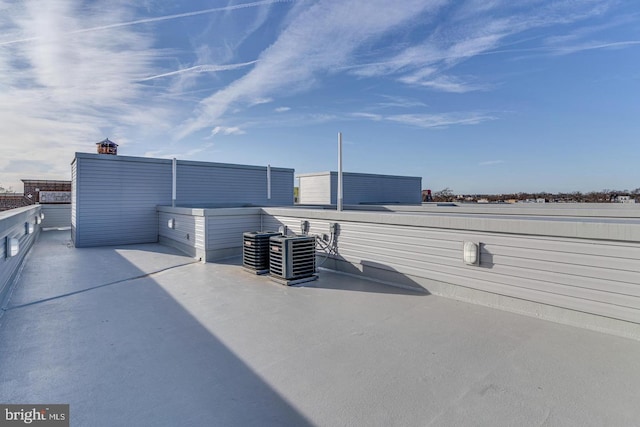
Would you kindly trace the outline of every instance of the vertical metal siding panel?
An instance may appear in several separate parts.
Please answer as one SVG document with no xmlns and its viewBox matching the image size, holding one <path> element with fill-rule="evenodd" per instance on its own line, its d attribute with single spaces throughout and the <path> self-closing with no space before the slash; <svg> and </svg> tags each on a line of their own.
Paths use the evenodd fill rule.
<svg viewBox="0 0 640 427">
<path fill-rule="evenodd" d="M 213 164 L 209 165 L 182 164 L 178 161 L 177 182 L 178 180 L 177 196 L 178 204 L 190 206 L 225 205 L 240 205 L 244 204 L 259 205 L 273 204 L 282 205 L 293 205 L 293 170 L 284 171 L 272 168 L 272 198 L 270 202 L 267 198 L 267 167 L 247 167 L 228 165 L 222 166 Z"/>
<path fill-rule="evenodd" d="M 351 174 L 349 173 L 344 175 L 344 192 L 345 204 L 375 203 L 379 204 L 390 203 L 421 203 L 421 181 L 419 178 L 407 177 L 383 176 L 360 174 Z"/>
<path fill-rule="evenodd" d="M 76 245 L 79 247 L 157 242 L 158 231 L 156 206 L 171 204 L 171 165 L 169 161 L 163 162 L 141 160 L 126 160 L 105 158 L 84 155 L 76 158 L 77 168 L 77 180 Z"/>
<path fill-rule="evenodd" d="M 171 162 L 158 159 L 113 158 L 85 154 L 77 156 L 74 165 L 76 171 L 73 216 L 75 223 L 72 232 L 78 247 L 91 246 L 155 242 L 158 236 L 157 214 L 155 209 L 156 205 L 169 205 L 171 201 Z M 266 168 L 186 162 L 178 161 L 177 182 L 177 202 L 185 204 L 248 204 L 267 205 Z M 276 186 L 272 188 L 272 204 L 293 205 L 293 170 L 278 169 L 272 170 Z"/>
<path fill-rule="evenodd" d="M 242 214 L 234 215 L 212 215 L 207 217 L 207 249 L 212 250 L 242 248 L 243 237 L 243 233 L 249 231 L 260 231 L 260 213 L 246 215 Z"/>
<path fill-rule="evenodd" d="M 272 198 L 268 204 L 282 206 L 292 206 L 294 203 L 294 170 L 272 170 L 271 189 L 271 194 Z"/>
<path fill-rule="evenodd" d="M 195 234 L 194 238 L 195 242 L 195 247 L 204 251 L 206 248 L 206 236 L 205 232 L 206 224 L 206 218 L 203 216 L 198 216 L 195 220 Z"/>
<path fill-rule="evenodd" d="M 277 231 L 280 225 L 282 225 L 283 224 L 279 223 L 278 218 L 272 215 L 264 214 L 263 212 L 261 220 L 262 226 L 262 230 L 260 231 Z"/>
<path fill-rule="evenodd" d="M 266 200 L 266 170 L 262 170 L 212 166 L 182 165 L 178 161 L 178 181 L 177 198 L 179 204 L 195 205 L 200 204 L 224 204 L 247 203 L 264 204 Z"/>
<path fill-rule="evenodd" d="M 350 173 L 344 173 L 343 178 L 344 204 L 350 204 L 371 203 L 382 204 L 389 203 L 412 204 L 421 202 L 421 178 L 417 177 L 405 177 Z M 331 172 L 331 200 L 334 205 L 337 199 L 337 172 Z"/>
<path fill-rule="evenodd" d="M 52 204 L 49 205 L 45 204 L 40 206 L 45 217 L 42 223 L 42 228 L 56 228 L 69 227 L 71 224 L 71 205 L 67 204 L 56 205 Z"/>
<path fill-rule="evenodd" d="M 329 187 L 331 204 L 337 205 L 338 180 L 338 174 L 332 172 L 329 176 Z M 346 203 L 344 197 L 345 197 L 344 178 L 344 173 L 343 176 L 343 203 Z"/>
<path fill-rule="evenodd" d="M 190 247 L 204 249 L 204 245 L 197 241 L 203 237 L 198 237 L 198 233 L 203 233 L 203 217 L 180 214 L 174 214 L 163 212 L 158 212 L 158 235 L 165 238 L 169 239 Z M 172 229 L 167 226 L 169 219 L 175 219 L 175 228 Z"/>
<path fill-rule="evenodd" d="M 299 204 L 316 205 L 323 205 L 330 204 L 332 195 L 330 186 L 331 178 L 328 173 L 323 175 L 303 176 L 299 177 L 300 193 Z"/>
</svg>

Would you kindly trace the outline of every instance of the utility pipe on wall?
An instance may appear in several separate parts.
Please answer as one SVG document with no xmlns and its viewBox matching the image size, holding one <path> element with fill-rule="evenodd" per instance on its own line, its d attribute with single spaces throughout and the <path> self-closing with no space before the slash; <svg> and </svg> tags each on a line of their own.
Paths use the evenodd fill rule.
<svg viewBox="0 0 640 427">
<path fill-rule="evenodd" d="M 177 186 L 177 159 L 173 157 L 172 162 L 172 207 L 175 207 L 176 198 Z"/>
<path fill-rule="evenodd" d="M 343 211 L 343 186 L 342 163 L 342 133 L 338 131 L 338 179 L 337 202 L 337 211 Z"/>
</svg>

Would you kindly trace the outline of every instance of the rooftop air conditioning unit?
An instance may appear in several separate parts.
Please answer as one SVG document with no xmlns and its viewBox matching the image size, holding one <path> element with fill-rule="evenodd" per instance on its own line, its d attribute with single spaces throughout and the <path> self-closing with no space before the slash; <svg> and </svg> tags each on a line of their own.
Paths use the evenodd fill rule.
<svg viewBox="0 0 640 427">
<path fill-rule="evenodd" d="M 273 236 L 279 236 L 280 232 L 269 231 L 261 232 L 255 231 L 257 232 L 247 232 L 243 233 L 243 267 L 248 270 L 256 274 L 264 274 L 269 272 L 269 239 Z"/>
<path fill-rule="evenodd" d="M 317 279 L 316 270 L 316 259 L 315 255 L 316 239 L 312 236 L 297 236 L 293 237 L 285 236 L 274 236 L 269 239 L 270 277 L 276 281 L 288 285 L 293 285 Z"/>
</svg>

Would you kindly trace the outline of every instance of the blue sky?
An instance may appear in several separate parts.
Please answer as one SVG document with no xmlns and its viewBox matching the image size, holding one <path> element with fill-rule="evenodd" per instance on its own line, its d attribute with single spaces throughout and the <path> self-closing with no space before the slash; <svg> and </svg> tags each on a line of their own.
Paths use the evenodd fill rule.
<svg viewBox="0 0 640 427">
<path fill-rule="evenodd" d="M 496 193 L 520 191 L 579 191 L 640 188 L 640 3 L 635 1 L 442 0 L 366 1 L 191 1 L 187 2 L 69 1 L 57 0 L 18 2 L 0 0 L 0 184 L 21 190 L 20 178 L 70 179 L 70 164 L 75 151 L 95 152 L 94 143 L 107 137 L 120 144 L 119 154 L 290 167 L 304 173 L 337 169 L 337 131 L 343 132 L 345 171 L 422 176 L 424 187 L 435 191 L 448 187 L 456 193 Z"/>
</svg>

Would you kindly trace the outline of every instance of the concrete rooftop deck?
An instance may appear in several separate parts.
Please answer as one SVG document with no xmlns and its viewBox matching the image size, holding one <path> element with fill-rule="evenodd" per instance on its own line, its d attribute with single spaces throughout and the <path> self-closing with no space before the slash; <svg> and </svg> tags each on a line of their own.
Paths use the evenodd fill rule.
<svg viewBox="0 0 640 427">
<path fill-rule="evenodd" d="M 422 426 L 426 425 L 555 426 L 636 426 L 640 417 L 640 342 L 567 326 L 322 271 L 319 280 L 302 287 L 287 288 L 242 270 L 237 263 L 200 264 L 166 247 L 155 244 L 83 249 L 72 248 L 69 232 L 45 231 L 29 256 L 12 298 L 0 320 L 0 403 L 70 403 L 71 426 L 154 425 L 287 425 Z"/>
</svg>

